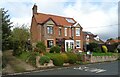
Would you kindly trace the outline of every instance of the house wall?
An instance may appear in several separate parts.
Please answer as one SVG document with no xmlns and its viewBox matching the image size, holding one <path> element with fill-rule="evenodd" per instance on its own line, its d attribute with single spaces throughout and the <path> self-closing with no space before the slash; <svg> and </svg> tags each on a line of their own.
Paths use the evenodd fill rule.
<svg viewBox="0 0 120 77">
<path fill-rule="evenodd" d="M 34 46 L 34 45 L 37 41 L 38 35 L 37 28 L 37 24 L 34 18 L 35 17 L 32 17 L 31 30 L 30 28 L 31 36 L 31 42 L 33 46 Z"/>
<path fill-rule="evenodd" d="M 37 42 L 38 41 L 43 41 L 45 44 L 47 48 L 47 46 L 47 40 L 54 40 L 54 47 L 56 44 L 56 38 L 65 38 L 66 40 L 70 40 L 71 37 L 72 39 L 72 28 L 67 26 L 68 27 L 64 26 L 66 27 L 62 26 L 59 26 L 55 24 L 52 20 L 47 21 L 44 25 L 38 24 L 36 22 L 34 18 L 32 18 L 31 31 L 31 40 L 33 44 Z M 80 40 L 81 41 L 80 45 L 81 44 L 80 46 L 82 47 L 77 49 L 83 50 L 83 34 L 82 29 L 79 25 L 79 27 L 81 30 L 80 29 L 81 33 L 80 31 L 80 36 L 76 36 L 75 26 L 74 29 L 74 34 L 73 38 L 75 46 L 74 44 L 75 47 L 76 45 L 76 40 Z M 49 25 L 53 26 L 53 34 L 47 34 L 47 25 Z M 59 34 L 58 30 L 59 32 L 59 27 L 61 27 L 62 32 L 61 30 L 62 34 L 60 37 Z M 67 28 L 67 36 L 65 36 L 65 32 L 64 29 Z M 48 48 L 47 49 L 48 52 L 50 49 L 51 48 Z"/>
</svg>

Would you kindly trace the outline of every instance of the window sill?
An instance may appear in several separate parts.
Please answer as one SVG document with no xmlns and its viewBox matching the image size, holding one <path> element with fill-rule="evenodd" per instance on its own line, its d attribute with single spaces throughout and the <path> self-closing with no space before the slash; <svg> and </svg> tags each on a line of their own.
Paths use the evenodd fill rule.
<svg viewBox="0 0 120 77">
<path fill-rule="evenodd" d="M 80 47 L 75 47 L 78 48 L 82 48 Z"/>
<path fill-rule="evenodd" d="M 79 36 L 81 35 L 77 35 L 75 36 Z"/>
</svg>

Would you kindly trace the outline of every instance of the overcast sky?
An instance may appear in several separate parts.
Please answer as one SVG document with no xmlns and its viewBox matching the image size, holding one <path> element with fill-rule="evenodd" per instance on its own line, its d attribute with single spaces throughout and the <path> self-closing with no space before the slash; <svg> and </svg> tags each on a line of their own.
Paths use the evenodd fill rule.
<svg viewBox="0 0 120 77">
<path fill-rule="evenodd" d="M 84 31 L 89 31 L 93 33 L 98 35 L 102 40 L 105 40 L 112 37 L 113 38 L 117 37 L 118 35 L 118 1 L 120 0 L 0 0 L 0 8 L 4 8 L 9 11 L 8 14 L 10 14 L 11 21 L 13 22 L 14 27 L 24 24 L 29 25 L 26 27 L 30 27 L 32 15 L 32 8 L 35 3 L 38 7 L 38 12 L 42 13 L 58 15 L 67 17 L 71 17 L 75 19 L 76 21 L 80 23 L 83 28 Z"/>
</svg>

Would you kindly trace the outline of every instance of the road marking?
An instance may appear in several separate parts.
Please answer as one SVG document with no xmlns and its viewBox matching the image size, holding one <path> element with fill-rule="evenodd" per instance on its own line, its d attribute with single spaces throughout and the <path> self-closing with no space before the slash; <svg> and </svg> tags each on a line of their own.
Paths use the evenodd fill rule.
<svg viewBox="0 0 120 77">
<path fill-rule="evenodd" d="M 78 70 L 89 71 L 87 72 L 99 73 L 105 72 L 107 70 L 95 68 L 85 67 L 76 67 L 72 69 Z"/>
</svg>

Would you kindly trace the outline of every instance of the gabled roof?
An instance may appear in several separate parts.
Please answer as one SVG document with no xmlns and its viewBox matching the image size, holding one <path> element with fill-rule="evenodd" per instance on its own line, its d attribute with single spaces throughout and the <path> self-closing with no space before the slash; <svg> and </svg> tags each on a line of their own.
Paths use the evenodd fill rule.
<svg viewBox="0 0 120 77">
<path fill-rule="evenodd" d="M 37 23 L 42 24 L 44 24 L 47 20 L 51 19 L 58 25 L 66 26 L 70 26 L 75 24 L 76 22 L 73 18 L 65 17 L 53 15 L 40 13 L 36 13 L 35 15 L 34 13 L 34 17 Z M 75 23 L 69 22 L 65 19 L 69 19 L 75 22 Z"/>
<path fill-rule="evenodd" d="M 84 35 L 89 35 L 94 37 L 98 36 L 93 34 L 93 33 L 87 31 L 83 31 Z"/>
<path fill-rule="evenodd" d="M 118 39 L 112 39 L 114 40 L 110 40 L 106 41 L 106 43 L 111 44 L 120 42 L 120 40 Z"/>
</svg>

